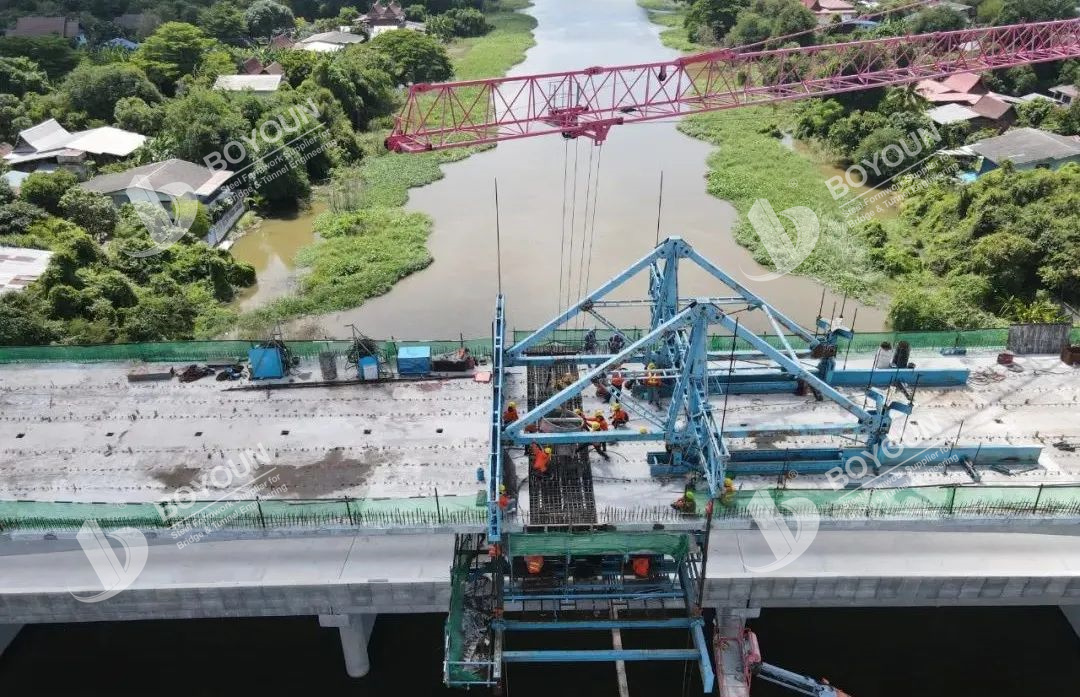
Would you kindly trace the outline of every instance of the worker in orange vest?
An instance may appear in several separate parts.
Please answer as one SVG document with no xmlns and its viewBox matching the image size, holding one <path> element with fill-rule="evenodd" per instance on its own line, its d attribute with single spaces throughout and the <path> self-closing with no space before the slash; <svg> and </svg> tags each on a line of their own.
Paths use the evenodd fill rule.
<svg viewBox="0 0 1080 697">
<path fill-rule="evenodd" d="M 611 393 L 605 386 L 600 378 L 596 377 L 591 381 L 596 390 L 596 397 L 601 401 L 607 403 L 611 398 Z"/>
<path fill-rule="evenodd" d="M 508 403 L 503 415 L 504 426 L 508 426 L 518 420 L 519 416 L 515 402 L 512 401 Z"/>
<path fill-rule="evenodd" d="M 609 431 L 609 426 L 602 411 L 597 410 L 592 419 L 585 420 L 591 431 Z M 593 444 L 597 452 L 606 458 L 607 442 L 597 442 Z"/>
<path fill-rule="evenodd" d="M 625 382 L 621 369 L 616 369 L 611 375 L 610 381 L 612 388 L 619 392 L 621 391 Z"/>
<path fill-rule="evenodd" d="M 617 429 L 623 427 L 628 422 L 630 417 L 626 411 L 622 408 L 620 404 L 616 402 L 612 406 L 611 422 L 613 427 Z"/>
<path fill-rule="evenodd" d="M 636 577 L 641 578 L 647 578 L 650 573 L 650 559 L 646 556 L 640 556 L 636 557 L 633 557 L 631 563 L 633 571 Z"/>
<path fill-rule="evenodd" d="M 549 447 L 542 449 L 534 442 L 531 447 L 533 457 L 532 468 L 536 471 L 538 475 L 543 476 L 547 474 L 548 470 L 548 465 L 553 451 Z"/>
<path fill-rule="evenodd" d="M 526 568 L 529 574 L 534 575 L 539 574 L 543 567 L 543 556 L 538 555 L 525 556 Z"/>
<path fill-rule="evenodd" d="M 645 384 L 649 403 L 657 408 L 661 408 L 660 397 L 660 389 L 663 382 L 656 371 L 656 363 L 648 363 Z"/>
</svg>

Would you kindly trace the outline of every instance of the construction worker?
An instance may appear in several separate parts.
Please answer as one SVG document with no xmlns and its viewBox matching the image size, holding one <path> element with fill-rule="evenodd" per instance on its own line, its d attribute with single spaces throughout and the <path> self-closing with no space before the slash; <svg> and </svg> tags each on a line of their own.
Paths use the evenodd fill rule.
<svg viewBox="0 0 1080 697">
<path fill-rule="evenodd" d="M 604 416 L 603 411 L 597 410 L 592 419 L 588 420 L 587 423 L 591 431 L 609 431 L 609 426 Z M 606 458 L 607 442 L 597 442 L 593 444 L 597 452 Z"/>
<path fill-rule="evenodd" d="M 589 329 L 584 336 L 584 343 L 583 352 L 586 354 L 595 354 L 597 351 L 597 338 L 595 329 Z"/>
<path fill-rule="evenodd" d="M 635 576 L 639 578 L 647 578 L 650 574 L 650 558 L 646 556 L 638 556 L 632 558 L 631 565 Z"/>
<path fill-rule="evenodd" d="M 624 348 L 624 340 L 622 335 L 616 333 L 611 336 L 608 341 L 608 352 L 611 354 L 617 354 Z"/>
<path fill-rule="evenodd" d="M 548 467 L 553 450 L 549 447 L 542 449 L 534 442 L 531 447 L 533 458 L 531 468 L 541 476 L 545 476 L 548 471 Z"/>
<path fill-rule="evenodd" d="M 611 392 L 606 388 L 601 379 L 598 376 L 597 378 L 593 378 L 592 383 L 596 389 L 596 397 L 601 401 L 607 403 L 611 398 Z"/>
<path fill-rule="evenodd" d="M 519 417 L 515 402 L 512 401 L 508 403 L 503 415 L 504 426 L 508 426 L 515 422 Z"/>
<path fill-rule="evenodd" d="M 730 477 L 726 477 L 723 482 L 723 492 L 720 499 L 721 504 L 728 507 L 733 502 L 735 495 L 735 488 L 733 480 Z"/>
<path fill-rule="evenodd" d="M 681 513 L 688 514 L 692 514 L 696 513 L 696 498 L 692 485 L 688 484 L 684 490 L 684 495 L 671 504 L 672 508 Z"/>
<path fill-rule="evenodd" d="M 508 512 L 510 501 L 510 499 L 507 493 L 506 487 L 504 484 L 499 487 L 498 507 L 504 512 Z"/>
<path fill-rule="evenodd" d="M 617 369 L 611 374 L 611 378 L 610 380 L 612 388 L 617 391 L 621 391 L 625 382 L 621 369 Z"/>
<path fill-rule="evenodd" d="M 528 573 L 531 575 L 538 575 L 541 571 L 543 567 L 543 556 L 539 555 L 531 555 L 525 557 L 526 568 Z"/>
<path fill-rule="evenodd" d="M 628 422 L 630 418 L 628 414 L 621 406 L 622 405 L 617 402 L 612 405 L 611 422 L 612 426 L 616 429 L 623 427 Z"/>
<path fill-rule="evenodd" d="M 647 369 L 645 383 L 649 404 L 654 406 L 658 409 L 661 409 L 660 396 L 660 390 L 662 383 L 661 377 L 657 374 L 657 368 L 655 363 L 649 363 Z"/>
</svg>

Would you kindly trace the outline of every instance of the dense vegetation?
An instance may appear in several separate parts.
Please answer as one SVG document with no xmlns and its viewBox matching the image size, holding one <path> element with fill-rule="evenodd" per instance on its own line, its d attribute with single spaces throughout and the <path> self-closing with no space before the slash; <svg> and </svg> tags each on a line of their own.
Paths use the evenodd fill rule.
<svg viewBox="0 0 1080 697">
<path fill-rule="evenodd" d="M 502 9 L 473 0 L 432 0 L 409 7 L 410 18 L 433 22 L 434 32 L 391 31 L 332 54 L 273 48 L 267 39 L 285 31 L 299 36 L 353 23 L 361 12 L 346 3 L 258 0 L 129 3 L 119 0 L 108 3 L 66 3 L 62 9 L 20 1 L 0 12 L 0 25 L 26 13 L 55 11 L 79 18 L 90 39 L 84 47 L 59 38 L 0 38 L 0 141 L 14 142 L 19 131 L 52 117 L 71 131 L 109 124 L 149 136 L 148 143 L 125 161 L 90 163 L 84 178 L 174 157 L 245 173 L 238 185 L 248 205 L 264 215 L 304 205 L 316 185 L 352 189 L 317 226 L 323 241 L 304 251 L 298 263 L 310 268 L 301 294 L 243 319 L 246 327 L 262 326 L 275 319 L 356 305 L 431 261 L 424 245 L 431 221 L 402 211 L 407 189 L 442 176 L 438 164 L 468 153 L 401 158 L 385 158 L 381 145 L 388 117 L 398 106 L 400 84 L 449 79 L 454 71 L 447 48 L 454 52 L 460 76 L 502 71 L 521 58 L 531 41 L 532 19 L 513 12 L 514 0 Z M 78 189 L 74 175 L 34 175 L 24 183 L 20 201 L 0 197 L 0 244 L 44 248 L 56 252 L 48 273 L 25 292 L 0 297 L 0 344 L 193 338 L 225 331 L 238 320 L 226 306 L 237 288 L 255 282 L 251 268 L 197 241 L 225 208 L 196 211 L 196 224 L 180 245 L 141 259 L 126 252 L 154 244 L 130 204 L 118 212 L 106 198 Z M 238 73 L 242 62 L 253 57 L 283 65 L 287 81 L 277 93 L 224 92 L 211 89 L 218 75 Z M 99 275 L 126 283 L 123 304 L 100 291 Z M 100 47 L 101 40 L 123 35 L 141 43 L 134 52 Z M 299 142 L 280 132 L 293 123 L 312 133 Z M 118 19 L 123 12 L 141 13 L 135 27 Z M 81 249 L 80 264 L 71 268 L 72 248 Z"/>
<path fill-rule="evenodd" d="M 986 327 L 1009 321 L 1058 321 L 1063 315 L 1058 301 L 1080 302 L 1078 243 L 1080 236 L 1080 167 L 1072 164 L 1059 170 L 1016 171 L 1007 166 L 965 185 L 940 170 L 944 160 L 930 159 L 928 175 L 895 177 L 937 149 L 958 147 L 999 133 L 959 124 L 936 127 L 924 114 L 928 106 L 911 87 L 861 92 L 787 106 L 712 113 L 686 119 L 680 130 L 719 146 L 709 159 L 708 192 L 732 202 L 744 216 L 757 199 L 767 199 L 777 212 L 793 206 L 810 206 L 821 220 L 821 235 L 813 252 L 797 269 L 867 300 L 883 292 L 891 295 L 889 321 L 895 329 L 916 330 Z M 696 0 L 691 3 L 663 4 L 661 0 L 641 0 L 646 9 L 671 11 L 651 16 L 663 26 L 665 43 L 688 51 L 708 44 L 743 45 L 799 31 L 806 23 L 799 3 L 785 0 Z M 863 165 L 869 185 L 889 183 L 903 202 L 877 221 L 850 216 L 830 193 L 821 165 Z M 1011 68 L 982 75 L 986 87 L 1019 97 L 1058 84 L 1080 84 L 1080 61 Z M 1074 3 L 1055 0 L 984 0 L 972 3 L 978 24 L 1047 20 L 1075 16 Z M 967 26 L 968 19 L 947 7 L 939 7 L 895 17 L 868 31 L 853 32 L 855 37 L 949 30 Z M 1036 127 L 1063 135 L 1080 135 L 1080 101 L 1069 109 L 1045 99 L 1016 105 L 1016 125 Z M 764 265 L 773 261 L 745 218 L 741 218 L 734 235 Z M 883 148 L 902 143 L 909 145 L 900 160 L 885 163 L 878 157 Z M 799 152 L 783 145 L 778 138 L 785 130 L 809 145 Z M 802 43 L 813 35 L 794 37 Z"/>
</svg>

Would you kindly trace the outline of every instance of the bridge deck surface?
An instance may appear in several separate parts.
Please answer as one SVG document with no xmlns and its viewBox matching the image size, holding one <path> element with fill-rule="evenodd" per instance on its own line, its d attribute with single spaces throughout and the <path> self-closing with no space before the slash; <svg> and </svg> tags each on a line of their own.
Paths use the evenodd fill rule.
<svg viewBox="0 0 1080 697">
<path fill-rule="evenodd" d="M 127 382 L 131 364 L 26 364 L 0 367 L 0 499 L 93 501 L 155 501 L 203 477 L 248 450 L 264 449 L 267 457 L 249 476 L 254 479 L 274 467 L 286 488 L 275 495 L 287 498 L 392 497 L 471 495 L 478 491 L 476 467 L 486 466 L 490 386 L 467 378 L 263 391 L 224 391 L 237 385 L 206 378 L 196 382 Z M 967 366 L 976 377 L 967 387 L 943 389 L 918 388 L 916 410 L 905 431 L 903 416 L 893 424 L 892 436 L 935 443 L 952 442 L 963 421 L 960 442 L 995 444 L 1041 444 L 1045 451 L 1039 468 L 1023 474 L 984 473 L 984 483 L 1029 484 L 1080 482 L 1080 453 L 1054 446 L 1058 443 L 1080 446 L 1080 419 L 1076 418 L 1080 373 L 1050 356 L 1019 358 L 1016 373 L 995 365 L 993 353 L 974 353 L 962 358 L 915 352 L 911 359 L 920 365 Z M 644 455 L 657 444 L 611 444 L 607 461 L 591 453 L 597 513 L 607 509 L 663 509 L 681 493 L 682 482 L 652 479 Z M 731 397 L 725 424 L 804 423 L 852 420 L 834 404 L 792 395 Z M 801 447 L 852 443 L 824 437 L 786 436 L 770 439 L 734 439 L 732 447 Z M 939 471 L 906 472 L 887 481 L 891 487 L 972 482 L 956 468 L 949 475 Z M 525 372 L 516 369 L 507 377 L 507 395 L 525 404 Z M 775 477 L 742 477 L 739 487 L 775 486 Z M 827 487 L 824 477 L 801 476 L 796 487 Z M 522 479 L 527 465 L 519 448 L 510 454 Z M 586 411 L 601 407 L 590 387 L 583 396 Z M 848 368 L 869 367 L 869 356 L 851 356 Z M 297 380 L 319 380 L 317 368 L 306 374 L 303 367 Z M 215 498 L 214 481 L 208 491 L 194 487 L 201 498 Z M 527 511 L 528 496 L 522 491 L 519 504 Z M 636 417 L 629 425 L 635 430 L 644 422 Z"/>
</svg>

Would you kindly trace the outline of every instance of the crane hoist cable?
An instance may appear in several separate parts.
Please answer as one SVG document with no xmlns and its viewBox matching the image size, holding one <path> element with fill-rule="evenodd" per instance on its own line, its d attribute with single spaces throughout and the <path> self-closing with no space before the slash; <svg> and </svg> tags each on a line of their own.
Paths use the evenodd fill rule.
<svg viewBox="0 0 1080 697">
<path fill-rule="evenodd" d="M 578 266 L 577 285 L 575 297 L 576 301 L 580 301 L 582 297 L 582 291 L 583 271 L 585 256 L 585 244 L 588 228 L 590 205 L 590 199 L 592 188 L 593 160 L 594 147 L 589 148 L 589 157 L 584 199 L 585 203 L 581 241 L 581 247 L 578 259 Z M 578 320 L 579 329 L 584 327 L 584 313 L 579 313 Z"/>
<path fill-rule="evenodd" d="M 566 211 L 567 205 L 567 191 L 568 169 L 569 155 L 568 157 L 569 140 L 564 140 L 564 168 L 563 173 L 561 230 L 559 272 L 559 291 L 556 297 L 557 309 L 556 315 L 562 314 L 563 281 L 565 262 Z"/>
<path fill-rule="evenodd" d="M 603 149 L 603 142 L 598 147 L 597 157 L 596 174 L 595 181 L 593 187 L 593 199 L 589 241 L 589 246 L 586 267 L 586 272 L 584 288 L 588 293 L 591 274 L 591 265 L 595 235 L 595 228 L 598 197 Z"/>
<path fill-rule="evenodd" d="M 569 308 L 571 301 L 571 287 L 573 255 L 573 244 L 575 235 L 576 219 L 577 188 L 579 151 L 578 142 L 575 138 L 575 146 L 574 169 L 571 189 L 572 197 L 570 223 L 569 227 L 570 231 L 570 236 L 566 266 L 567 279 L 566 288 L 566 299 L 565 308 Z"/>
</svg>

